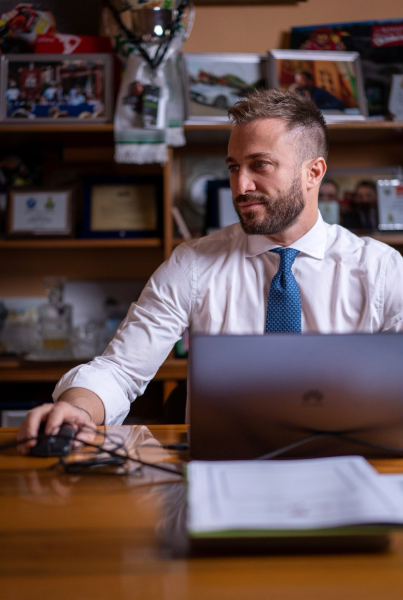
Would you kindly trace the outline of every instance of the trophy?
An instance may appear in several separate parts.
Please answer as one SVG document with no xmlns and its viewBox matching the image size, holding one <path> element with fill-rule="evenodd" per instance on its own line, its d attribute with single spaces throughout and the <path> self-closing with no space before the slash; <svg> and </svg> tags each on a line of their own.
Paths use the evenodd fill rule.
<svg viewBox="0 0 403 600">
<path fill-rule="evenodd" d="M 184 117 L 184 104 L 182 82 L 176 55 L 189 35 L 194 21 L 194 7 L 191 0 L 107 0 L 104 15 L 105 28 L 111 39 L 115 51 L 125 64 L 125 71 L 118 97 L 114 123 L 116 148 L 115 155 L 116 162 L 165 162 L 167 154 L 162 145 L 180 146 L 185 143 L 181 125 Z M 187 16 L 186 29 L 183 23 Z"/>
<path fill-rule="evenodd" d="M 115 50 L 122 58 L 127 58 L 132 51 L 137 50 L 154 73 L 162 64 L 175 37 L 180 36 L 183 42 L 188 37 L 193 26 L 194 18 L 194 7 L 191 0 L 107 0 L 107 6 L 115 24 L 115 32 L 113 32 L 110 21 L 107 27 L 114 42 Z M 188 8 L 188 23 L 185 33 L 182 22 L 186 8 Z"/>
</svg>

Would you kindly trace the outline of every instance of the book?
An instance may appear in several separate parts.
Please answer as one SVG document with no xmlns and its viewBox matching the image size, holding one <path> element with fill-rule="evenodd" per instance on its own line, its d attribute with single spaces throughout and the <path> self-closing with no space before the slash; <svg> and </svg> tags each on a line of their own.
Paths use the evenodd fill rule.
<svg viewBox="0 0 403 600">
<path fill-rule="evenodd" d="M 262 542 L 272 550 L 280 549 L 343 550 L 380 550 L 387 547 L 387 535 L 393 528 L 403 527 L 403 487 L 391 484 L 382 476 L 361 456 L 336 457 L 301 460 L 259 461 L 191 461 L 187 467 L 188 503 L 186 529 L 190 541 L 219 542 L 218 547 L 262 548 Z"/>
</svg>

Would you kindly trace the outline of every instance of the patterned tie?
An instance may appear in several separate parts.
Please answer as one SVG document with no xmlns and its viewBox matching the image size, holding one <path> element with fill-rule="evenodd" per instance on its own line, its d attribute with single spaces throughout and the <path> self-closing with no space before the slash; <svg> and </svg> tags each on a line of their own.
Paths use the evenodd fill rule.
<svg viewBox="0 0 403 600">
<path fill-rule="evenodd" d="M 266 332 L 274 332 L 278 333 L 289 332 L 301 333 L 301 304 L 299 288 L 291 269 L 295 259 L 299 251 L 291 248 L 277 248 L 270 251 L 279 254 L 280 258 L 280 265 L 278 270 L 271 282 L 267 306 L 266 325 Z"/>
</svg>

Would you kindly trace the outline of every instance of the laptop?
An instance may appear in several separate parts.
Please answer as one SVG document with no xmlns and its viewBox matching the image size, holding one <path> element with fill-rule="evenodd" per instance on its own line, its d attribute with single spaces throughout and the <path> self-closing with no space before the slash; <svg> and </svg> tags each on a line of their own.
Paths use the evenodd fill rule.
<svg viewBox="0 0 403 600">
<path fill-rule="evenodd" d="M 403 334 L 320 334 L 215 335 L 196 334 L 192 337 L 189 356 L 190 454 L 193 459 L 212 460 L 253 459 L 265 456 L 270 458 L 311 457 L 356 454 L 368 457 L 403 456 Z M 282 450 L 289 446 L 288 452 Z"/>
</svg>

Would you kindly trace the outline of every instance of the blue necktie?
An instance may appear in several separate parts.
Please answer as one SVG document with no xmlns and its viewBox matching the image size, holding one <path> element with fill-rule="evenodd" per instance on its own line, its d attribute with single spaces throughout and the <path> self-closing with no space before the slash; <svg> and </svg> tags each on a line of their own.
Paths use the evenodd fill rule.
<svg viewBox="0 0 403 600">
<path fill-rule="evenodd" d="M 280 265 L 278 270 L 271 282 L 267 306 L 266 325 L 266 332 L 274 332 L 278 333 L 287 332 L 292 332 L 301 333 L 301 304 L 299 288 L 291 269 L 295 259 L 299 251 L 291 248 L 277 248 L 270 251 L 279 254 L 280 258 Z"/>
</svg>

